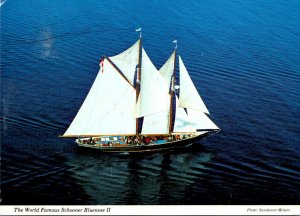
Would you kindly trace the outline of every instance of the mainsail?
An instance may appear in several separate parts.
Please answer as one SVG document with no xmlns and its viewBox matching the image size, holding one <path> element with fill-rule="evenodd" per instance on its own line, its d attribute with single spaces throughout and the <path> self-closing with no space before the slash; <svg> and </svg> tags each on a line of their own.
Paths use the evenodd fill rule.
<svg viewBox="0 0 300 216">
<path fill-rule="evenodd" d="M 179 133 L 192 133 L 201 130 L 219 129 L 208 117 L 209 112 L 201 98 L 186 69 L 179 55 L 179 61 L 180 95 L 176 95 L 174 90 L 175 78 L 176 49 L 159 71 L 155 67 L 144 49 L 141 45 L 141 38 L 134 45 L 122 53 L 112 57 L 104 57 L 100 64 L 100 69 L 96 78 L 85 100 L 71 124 L 63 136 L 64 137 L 87 137 L 107 135 L 134 135 L 138 133 L 137 123 L 137 119 L 143 117 L 143 122 L 141 132 L 142 135 Z M 176 105 L 173 106 L 173 98 Z"/>
<path fill-rule="evenodd" d="M 135 89 L 122 77 L 118 71 L 110 62 L 107 58 L 105 58 L 94 82 L 85 100 L 70 126 L 64 134 L 65 137 L 90 136 L 112 134 L 110 135 L 135 134 L 136 128 L 135 119 L 132 114 L 132 112 L 135 106 Z"/>
</svg>

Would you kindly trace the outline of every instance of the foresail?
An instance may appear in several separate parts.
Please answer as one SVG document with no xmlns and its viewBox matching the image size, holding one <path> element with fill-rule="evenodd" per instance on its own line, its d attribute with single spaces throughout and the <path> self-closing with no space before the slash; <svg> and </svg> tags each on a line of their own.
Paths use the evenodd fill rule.
<svg viewBox="0 0 300 216">
<path fill-rule="evenodd" d="M 140 40 L 138 40 L 134 45 L 125 51 L 115 56 L 111 57 L 108 58 L 113 61 L 113 62 L 122 72 L 127 79 L 128 79 L 132 86 L 134 85 L 134 79 L 135 75 L 136 67 L 138 64 L 139 50 L 139 46 Z"/>
<path fill-rule="evenodd" d="M 136 126 L 135 118 L 133 116 L 133 111 L 135 104 L 135 90 L 119 73 L 106 58 L 103 62 L 102 67 L 99 72 L 85 100 L 73 121 L 63 136 L 78 136 L 99 135 L 114 134 L 118 135 L 127 134 L 135 134 Z"/>
<path fill-rule="evenodd" d="M 173 132 L 178 133 L 183 132 L 196 132 L 196 129 L 191 122 L 191 120 L 189 116 L 187 114 L 183 108 L 178 107 L 179 105 L 178 99 L 176 96 L 176 112 L 175 117 L 174 128 Z"/>
<path fill-rule="evenodd" d="M 192 126 L 198 130 L 219 130 L 218 126 L 204 113 L 201 111 L 191 109 L 187 109 L 188 116 L 190 117 L 191 122 Z"/>
<path fill-rule="evenodd" d="M 148 115 L 144 117 L 143 121 L 142 134 L 167 134 L 169 133 L 170 121 L 170 110 L 168 109 L 166 110 L 161 112 Z M 169 92 L 168 86 L 169 86 L 173 72 L 174 64 L 175 52 L 174 52 L 167 62 L 164 65 L 159 71 L 159 73 L 165 81 L 167 85 L 166 85 L 164 90 L 166 94 L 167 93 Z M 170 107 L 170 99 L 164 102 L 167 103 L 167 106 Z M 173 56 L 173 60 L 172 62 L 172 58 Z"/>
<path fill-rule="evenodd" d="M 188 73 L 184 64 L 180 56 L 179 57 L 179 61 L 180 81 L 180 88 L 179 103 L 179 107 L 186 108 L 188 108 L 198 110 L 203 112 L 209 114 L 209 112 L 203 101 L 200 96 Z"/>
<path fill-rule="evenodd" d="M 170 100 L 170 96 L 168 93 L 169 86 L 159 73 L 155 67 L 146 53 L 144 49 L 142 49 L 142 57 L 141 80 L 141 87 L 139 97 L 135 109 L 135 118 L 142 117 L 168 110 L 170 106 L 165 102 Z"/>
</svg>

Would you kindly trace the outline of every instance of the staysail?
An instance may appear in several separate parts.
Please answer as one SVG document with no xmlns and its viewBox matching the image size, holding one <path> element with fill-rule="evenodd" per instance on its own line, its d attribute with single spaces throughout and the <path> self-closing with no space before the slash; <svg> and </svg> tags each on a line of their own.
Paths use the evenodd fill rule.
<svg viewBox="0 0 300 216">
<path fill-rule="evenodd" d="M 195 132 L 196 132 L 196 126 L 195 128 L 193 124 L 191 124 L 191 119 L 187 114 L 184 109 L 179 107 L 179 102 L 177 96 L 176 99 L 176 112 L 175 117 L 174 128 L 173 132 L 178 133 Z"/>
<path fill-rule="evenodd" d="M 109 60 L 105 58 L 94 82 L 85 100 L 73 121 L 63 136 L 68 137 L 90 136 L 99 135 L 105 135 L 110 134 L 114 135 L 131 134 L 135 134 L 136 127 L 135 120 L 132 114 L 135 104 L 135 90 L 119 73 Z"/>
<path fill-rule="evenodd" d="M 163 111 L 161 112 L 149 115 L 144 117 L 143 121 L 143 125 L 141 134 L 168 134 L 169 132 L 169 111 Z"/>
<path fill-rule="evenodd" d="M 218 126 L 204 113 L 200 111 L 191 109 L 187 109 L 187 113 L 190 118 L 190 125 L 198 130 L 219 130 Z"/>
<path fill-rule="evenodd" d="M 170 121 L 169 123 L 170 115 L 170 103 L 169 86 L 169 81 L 165 80 L 166 81 L 162 80 L 168 76 L 168 74 L 164 76 L 161 76 L 160 72 L 168 72 L 170 67 L 168 66 L 169 62 L 165 63 L 166 67 L 161 68 L 158 72 L 155 67 L 152 63 L 151 61 L 148 61 L 149 65 L 150 63 L 152 64 L 151 68 L 154 68 L 151 76 L 155 75 L 157 80 L 158 79 L 160 83 L 165 82 L 165 84 L 161 85 L 159 89 L 158 89 L 165 99 L 167 97 L 169 98 L 161 103 L 165 103 L 164 110 L 157 113 L 156 111 L 155 113 L 148 115 L 144 116 L 143 122 L 142 133 L 143 134 L 167 134 L 169 133 Z M 143 76 L 145 76 L 143 70 L 142 76 L 144 78 Z M 143 81 L 147 81 L 146 79 Z"/>
</svg>

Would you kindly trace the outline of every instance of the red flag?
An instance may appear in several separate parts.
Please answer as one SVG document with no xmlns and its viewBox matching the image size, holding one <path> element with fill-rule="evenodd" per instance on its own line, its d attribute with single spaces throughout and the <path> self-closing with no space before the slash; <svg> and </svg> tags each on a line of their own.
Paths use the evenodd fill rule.
<svg viewBox="0 0 300 216">
<path fill-rule="evenodd" d="M 101 71 L 103 74 L 104 70 L 104 59 L 101 59 L 100 62 Z"/>
</svg>

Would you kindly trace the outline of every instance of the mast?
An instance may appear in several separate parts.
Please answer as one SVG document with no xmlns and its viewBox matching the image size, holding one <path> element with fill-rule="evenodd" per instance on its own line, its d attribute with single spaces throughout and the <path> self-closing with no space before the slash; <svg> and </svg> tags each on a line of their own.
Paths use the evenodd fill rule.
<svg viewBox="0 0 300 216">
<path fill-rule="evenodd" d="M 138 28 L 140 29 L 135 30 L 140 32 L 139 45 L 139 51 L 138 62 L 137 69 L 136 86 L 136 102 L 137 102 L 139 97 L 140 91 L 141 74 L 141 66 L 142 50 L 142 37 L 141 28 Z M 136 118 L 136 135 L 140 134 L 139 133 L 139 123 L 141 118 Z"/>
<path fill-rule="evenodd" d="M 170 104 L 169 121 L 169 133 L 172 133 L 173 131 L 173 106 L 174 98 L 175 88 L 174 90 L 175 84 L 175 77 L 176 61 L 176 49 L 175 47 L 174 56 L 174 66 L 173 73 L 171 79 L 170 97 Z"/>
<path fill-rule="evenodd" d="M 170 97 L 170 104 L 169 121 L 169 134 L 173 132 L 173 104 L 174 100 L 175 86 L 175 78 L 176 62 L 176 58 L 177 44 L 177 40 L 174 40 L 173 43 L 175 43 L 174 56 L 174 60 L 173 73 L 171 79 Z"/>
</svg>

